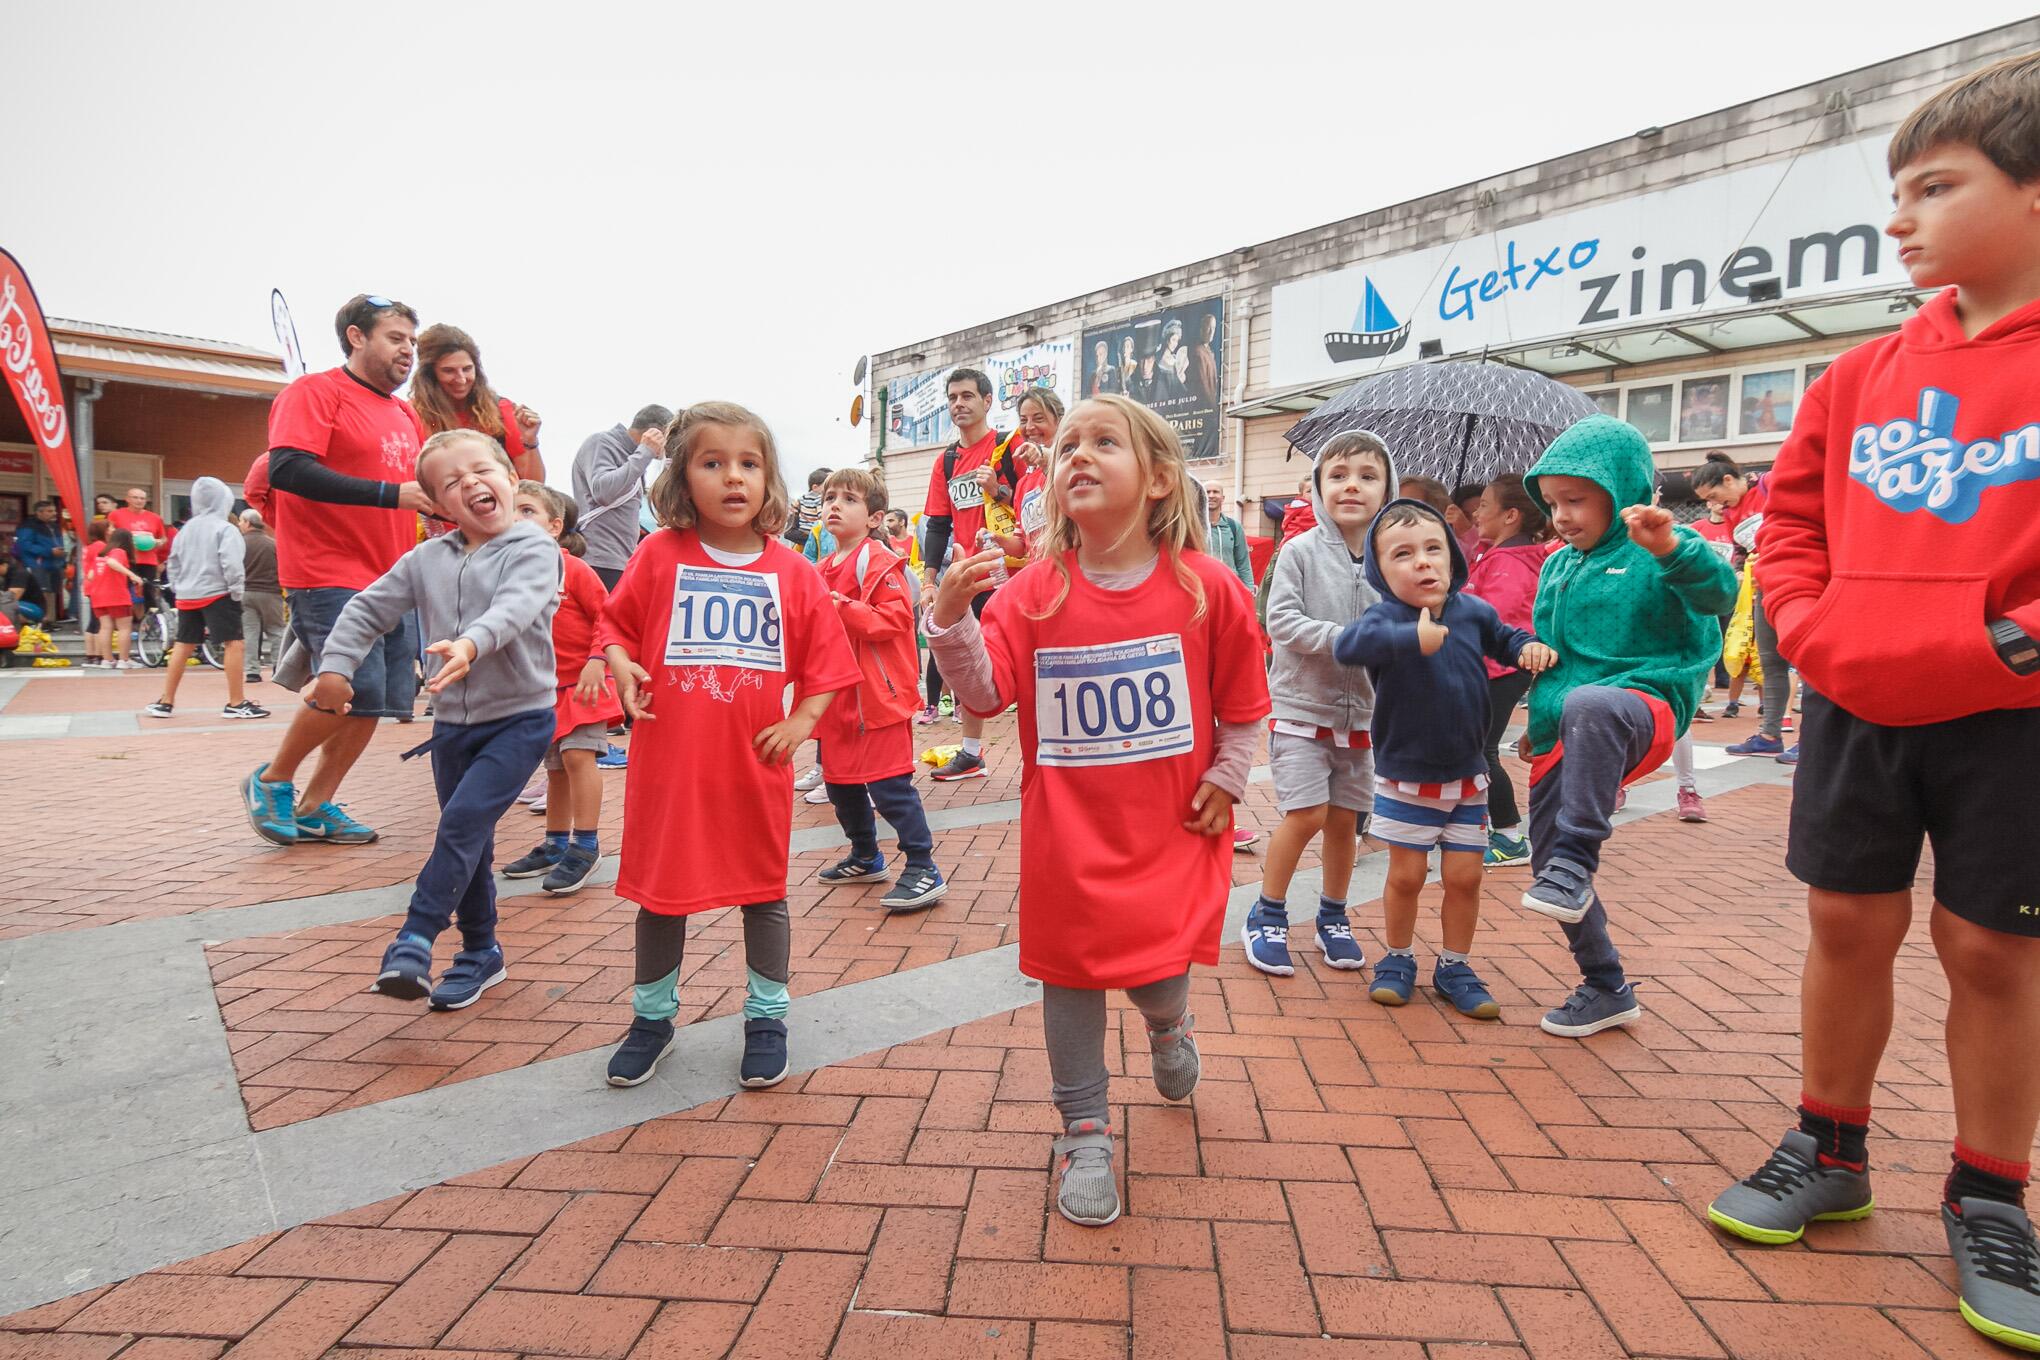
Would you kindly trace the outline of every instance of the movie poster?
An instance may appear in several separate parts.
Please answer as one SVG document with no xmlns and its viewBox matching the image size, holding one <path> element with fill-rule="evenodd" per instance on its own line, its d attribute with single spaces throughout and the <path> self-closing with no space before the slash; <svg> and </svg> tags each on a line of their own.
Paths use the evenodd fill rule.
<svg viewBox="0 0 2040 1360">
<path fill-rule="evenodd" d="M 1210 297 L 1085 331 L 1081 344 L 1083 366 L 1080 398 L 1116 392 L 1142 402 L 1169 421 L 1183 441 L 1188 459 L 1214 459 L 1221 453 L 1221 416 L 1225 358 L 1224 298 Z"/>
</svg>

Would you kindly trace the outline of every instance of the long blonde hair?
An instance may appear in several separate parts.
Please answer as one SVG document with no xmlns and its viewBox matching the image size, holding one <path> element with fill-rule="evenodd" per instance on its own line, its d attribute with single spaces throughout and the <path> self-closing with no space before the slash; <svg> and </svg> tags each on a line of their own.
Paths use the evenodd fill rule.
<svg viewBox="0 0 2040 1360">
<path fill-rule="evenodd" d="M 1167 421 L 1143 404 L 1121 395 L 1103 394 L 1076 404 L 1062 429 L 1088 406 L 1103 406 L 1120 415 L 1129 425 L 1139 481 L 1144 487 L 1157 467 L 1167 467 L 1174 476 L 1170 493 L 1148 503 L 1144 526 L 1148 539 L 1172 561 L 1176 579 L 1195 602 L 1193 621 L 1203 618 L 1207 603 L 1201 580 L 1183 559 L 1184 552 L 1204 550 L 1205 496 L 1188 469 L 1181 439 Z M 1062 589 L 1041 613 L 1030 617 L 1045 618 L 1057 613 L 1067 599 L 1072 584 L 1064 554 L 1081 546 L 1080 530 L 1067 516 L 1058 495 L 1047 496 L 1046 524 L 1035 554 L 1053 566 L 1062 579 Z M 1054 464 L 1060 460 L 1061 430 L 1049 474 L 1053 486 Z M 1133 533 L 1141 520 L 1129 524 L 1125 533 Z"/>
<path fill-rule="evenodd" d="M 704 427 L 713 426 L 746 430 L 757 436 L 764 459 L 765 481 L 763 502 L 751 525 L 754 531 L 769 539 L 783 532 L 790 518 L 792 503 L 783 480 L 775 440 L 762 418 L 739 404 L 726 402 L 701 402 L 680 411 L 667 430 L 667 462 L 649 493 L 652 509 L 662 526 L 677 529 L 695 526 L 698 516 L 686 483 L 686 469 L 694 442 Z"/>
</svg>

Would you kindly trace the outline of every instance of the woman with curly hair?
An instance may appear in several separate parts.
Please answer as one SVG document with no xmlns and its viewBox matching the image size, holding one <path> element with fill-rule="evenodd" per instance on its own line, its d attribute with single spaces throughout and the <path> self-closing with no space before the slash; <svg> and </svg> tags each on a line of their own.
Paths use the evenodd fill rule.
<svg viewBox="0 0 2040 1360">
<path fill-rule="evenodd" d="M 417 335 L 417 360 L 408 400 L 430 435 L 453 429 L 472 429 L 496 439 L 510 456 L 520 479 L 543 481 L 543 467 L 537 439 L 541 419 L 535 411 L 497 395 L 486 376 L 478 345 L 467 332 L 451 324 L 437 323 Z"/>
</svg>

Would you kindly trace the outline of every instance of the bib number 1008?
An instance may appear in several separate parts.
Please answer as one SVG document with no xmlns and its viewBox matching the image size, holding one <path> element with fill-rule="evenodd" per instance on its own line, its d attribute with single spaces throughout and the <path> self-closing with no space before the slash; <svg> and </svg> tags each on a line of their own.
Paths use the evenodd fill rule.
<svg viewBox="0 0 2040 1360">
<path fill-rule="evenodd" d="M 1052 692 L 1059 709 L 1059 729 L 1066 734 L 1076 729 L 1093 738 L 1114 731 L 1125 735 L 1147 729 L 1161 729 L 1174 725 L 1178 705 L 1167 676 L 1161 671 L 1147 671 L 1138 684 L 1126 675 L 1112 679 L 1108 685 L 1096 680 L 1082 680 L 1074 685 L 1074 709 L 1072 713 L 1072 685 L 1059 683 Z M 1074 715 L 1075 729 L 1070 726 Z"/>
<path fill-rule="evenodd" d="M 1037 764 L 1070 766 L 1116 764 L 1158 759 L 1189 752 L 1195 747 L 1187 679 L 1180 636 L 1168 635 L 1089 647 L 1040 648 L 1035 655 Z"/>
<path fill-rule="evenodd" d="M 703 597 L 683 596 L 675 605 L 675 623 L 684 636 L 712 642 L 731 641 L 740 645 L 757 642 L 769 648 L 779 645 L 781 628 L 776 607 L 748 596 L 734 598 L 711 594 Z"/>
<path fill-rule="evenodd" d="M 664 658 L 667 665 L 727 665 L 767 671 L 784 669 L 783 624 L 776 575 L 728 568 L 683 566 L 677 571 Z"/>
</svg>

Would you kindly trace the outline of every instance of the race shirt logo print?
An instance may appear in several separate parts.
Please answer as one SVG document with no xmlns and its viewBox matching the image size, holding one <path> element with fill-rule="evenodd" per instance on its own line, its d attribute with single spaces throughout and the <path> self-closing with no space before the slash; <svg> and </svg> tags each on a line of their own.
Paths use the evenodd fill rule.
<svg viewBox="0 0 2040 1360">
<path fill-rule="evenodd" d="M 1181 636 L 1173 633 L 1135 640 L 1081 647 L 1039 648 L 1035 655 L 1037 764 L 1047 766 L 1094 766 L 1134 763 L 1190 753 L 1195 746 L 1189 690 Z"/>
<path fill-rule="evenodd" d="M 777 575 L 730 568 L 682 565 L 676 571 L 671 614 L 663 661 L 668 666 L 732 666 L 761 671 L 784 671 L 783 625 Z"/>
<path fill-rule="evenodd" d="M 2029 423 L 1991 438 L 1962 441 L 1955 432 L 1960 399 L 1945 391 L 1930 386 L 1920 392 L 1917 420 L 1900 419 L 1859 426 L 1852 437 L 1849 455 L 1849 475 L 1902 514 L 1923 509 L 1949 524 L 1962 524 L 1974 515 L 1986 489 L 2040 477 L 2040 422 Z"/>
</svg>

